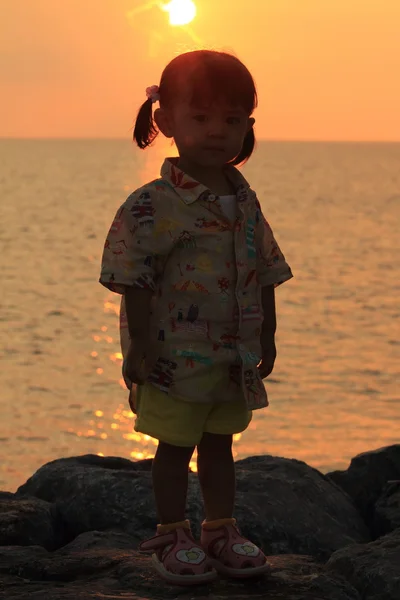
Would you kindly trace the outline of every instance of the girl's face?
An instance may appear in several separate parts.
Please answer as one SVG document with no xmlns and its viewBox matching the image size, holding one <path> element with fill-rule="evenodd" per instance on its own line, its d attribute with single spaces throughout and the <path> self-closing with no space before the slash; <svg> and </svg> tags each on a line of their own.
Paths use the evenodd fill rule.
<svg viewBox="0 0 400 600">
<path fill-rule="evenodd" d="M 157 125 L 164 135 L 174 139 L 180 155 L 194 163 L 204 167 L 217 168 L 222 167 L 240 153 L 246 135 L 253 125 L 255 121 L 247 115 L 242 107 L 235 107 L 223 102 L 214 103 L 206 107 L 194 106 L 188 102 L 182 101 L 170 110 L 158 109 L 154 114 Z"/>
</svg>

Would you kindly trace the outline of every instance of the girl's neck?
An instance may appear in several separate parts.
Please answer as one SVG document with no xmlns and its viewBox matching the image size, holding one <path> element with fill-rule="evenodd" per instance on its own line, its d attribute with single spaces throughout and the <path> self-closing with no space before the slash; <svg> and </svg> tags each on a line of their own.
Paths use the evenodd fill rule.
<svg viewBox="0 0 400 600">
<path fill-rule="evenodd" d="M 224 167 L 206 167 L 192 162 L 182 157 L 180 157 L 177 164 L 178 168 L 194 179 L 208 188 L 217 195 L 225 195 L 234 194 L 235 191 L 231 183 L 227 177 Z"/>
</svg>

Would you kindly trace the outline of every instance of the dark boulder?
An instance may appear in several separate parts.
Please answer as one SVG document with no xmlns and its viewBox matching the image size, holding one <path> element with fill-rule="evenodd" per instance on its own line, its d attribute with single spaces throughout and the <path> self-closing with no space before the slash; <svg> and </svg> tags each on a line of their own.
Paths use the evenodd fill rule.
<svg viewBox="0 0 400 600">
<path fill-rule="evenodd" d="M 360 593 L 362 598 L 366 600 L 399 600 L 400 596 L 400 528 L 372 543 L 351 545 L 334 553 L 329 560 L 326 566 L 326 571 L 344 578 Z"/>
<path fill-rule="evenodd" d="M 352 502 L 343 491 L 317 470 L 298 460 L 266 456 L 248 457 L 237 462 L 237 491 L 236 514 L 239 524 L 243 524 L 243 530 L 255 543 L 260 544 L 271 554 L 293 553 L 311 555 L 320 560 L 326 560 L 335 550 L 355 542 L 366 542 L 370 540 L 369 533 Z"/>
<path fill-rule="evenodd" d="M 57 512 L 55 505 L 35 497 L 18 497 L 14 494 L 1 492 L 0 495 L 0 546 L 16 545 L 21 546 L 39 545 L 48 550 L 53 550 L 61 544 L 63 539 L 63 529 L 62 522 Z"/>
<path fill-rule="evenodd" d="M 219 579 L 211 585 L 195 587 L 190 589 L 168 586 L 156 576 L 152 568 L 150 558 L 128 548 L 130 540 L 122 534 L 116 535 L 112 532 L 100 535 L 95 531 L 77 537 L 76 543 L 51 554 L 39 548 L 25 548 L 22 553 L 19 547 L 0 548 L 0 600 L 89 600 L 93 598 L 115 600 L 221 600 L 302 600 L 361 600 L 361 595 L 347 582 L 325 573 L 322 566 L 314 562 L 311 557 L 289 555 L 271 558 L 272 571 L 270 576 L 253 581 L 244 582 Z"/>
<path fill-rule="evenodd" d="M 271 554 L 311 554 L 320 560 L 326 559 L 337 549 L 352 543 L 370 541 L 369 533 L 353 504 L 342 490 L 319 472 L 300 461 L 269 456 L 248 458 L 237 463 L 237 489 L 236 516 L 242 532 Z M 104 468 L 101 464 L 101 457 L 96 457 L 96 463 L 72 459 L 55 461 L 42 467 L 18 490 L 17 495 L 30 494 L 55 503 L 68 532 L 67 541 L 80 534 L 91 530 L 106 531 L 110 529 L 125 532 L 137 542 L 153 535 L 157 522 L 152 491 L 151 474 L 138 468 L 132 469 L 125 462 L 110 468 L 110 459 L 104 459 Z M 200 489 L 197 475 L 191 473 L 188 496 L 188 517 L 192 520 L 194 535 L 199 536 L 200 524 L 204 517 Z"/>
<path fill-rule="evenodd" d="M 400 480 L 395 481 L 389 481 L 384 487 L 380 496 L 375 504 L 374 519 L 372 529 L 375 538 L 377 538 L 395 530 L 395 529 L 400 528 Z"/>
<path fill-rule="evenodd" d="M 400 530 L 398 526 L 399 485 L 396 468 L 387 466 L 397 451 L 392 448 L 378 451 L 380 463 L 387 465 L 383 478 L 374 473 L 367 496 L 358 493 L 362 478 L 357 470 L 338 475 L 324 475 L 300 461 L 268 456 L 251 457 L 237 462 L 237 488 L 236 517 L 243 534 L 262 546 L 268 555 L 272 568 L 270 576 L 254 581 L 229 581 L 221 578 L 210 586 L 187 589 L 168 586 L 154 574 L 150 557 L 136 551 L 139 541 L 154 534 L 157 521 L 151 483 L 151 461 L 132 462 L 125 459 L 87 456 L 56 460 L 43 466 L 14 494 L 0 492 L 0 552 L 0 600 L 72 600 L 107 599 L 144 600 L 159 599 L 242 600 L 400 600 Z M 201 495 L 197 474 L 189 475 L 188 516 L 192 520 L 194 534 L 198 537 L 203 514 Z M 391 532 L 373 542 L 357 506 L 372 513 L 375 535 Z M 351 473 L 355 473 L 355 481 L 351 482 Z"/>
<path fill-rule="evenodd" d="M 18 489 L 16 495 L 20 497 L 29 494 L 55 504 L 66 526 L 67 536 L 65 541 L 69 542 L 81 533 L 94 530 L 105 531 L 110 529 L 123 531 L 132 536 L 137 543 L 145 536 L 153 532 L 157 522 L 155 512 L 150 473 L 146 470 L 140 470 L 140 464 L 121 459 L 86 456 L 81 457 L 57 460 L 43 466 L 23 485 Z"/>
<path fill-rule="evenodd" d="M 375 505 L 384 488 L 388 481 L 393 480 L 400 480 L 400 444 L 397 444 L 360 454 L 353 458 L 348 469 L 344 471 L 333 471 L 326 476 L 343 488 L 353 500 L 363 518 L 372 532 L 375 512 Z"/>
</svg>

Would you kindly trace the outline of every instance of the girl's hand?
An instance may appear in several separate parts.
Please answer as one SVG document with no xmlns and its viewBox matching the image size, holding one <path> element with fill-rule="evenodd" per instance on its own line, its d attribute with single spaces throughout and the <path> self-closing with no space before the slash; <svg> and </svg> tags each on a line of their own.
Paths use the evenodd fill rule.
<svg viewBox="0 0 400 600">
<path fill-rule="evenodd" d="M 258 366 L 259 374 L 262 379 L 266 378 L 273 370 L 277 354 L 275 342 L 274 335 L 265 334 L 261 336 L 262 358 L 261 362 Z"/>
<path fill-rule="evenodd" d="M 131 382 L 140 385 L 145 383 L 146 377 L 146 352 L 148 348 L 148 344 L 146 338 L 137 338 L 132 340 L 128 351 L 124 360 L 123 373 Z"/>
<path fill-rule="evenodd" d="M 135 287 L 127 287 L 124 298 L 129 334 L 131 341 L 129 349 L 124 359 L 123 370 L 124 377 L 136 384 L 143 384 L 147 378 L 146 367 L 150 364 L 149 355 L 149 326 L 151 306 L 151 302 L 153 294 L 153 290 Z"/>
</svg>

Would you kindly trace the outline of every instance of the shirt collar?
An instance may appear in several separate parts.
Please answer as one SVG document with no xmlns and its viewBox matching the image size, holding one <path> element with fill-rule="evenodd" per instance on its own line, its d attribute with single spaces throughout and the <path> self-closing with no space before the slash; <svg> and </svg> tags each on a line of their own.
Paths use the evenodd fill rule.
<svg viewBox="0 0 400 600">
<path fill-rule="evenodd" d="M 161 176 L 166 182 L 170 184 L 185 204 L 191 204 L 200 198 L 206 200 L 215 200 L 215 196 L 212 191 L 202 184 L 192 178 L 177 167 L 178 157 L 166 158 L 161 169 Z M 234 186 L 239 201 L 247 198 L 247 192 L 250 186 L 247 181 L 237 168 L 229 164 L 226 168 L 227 177 Z"/>
</svg>

